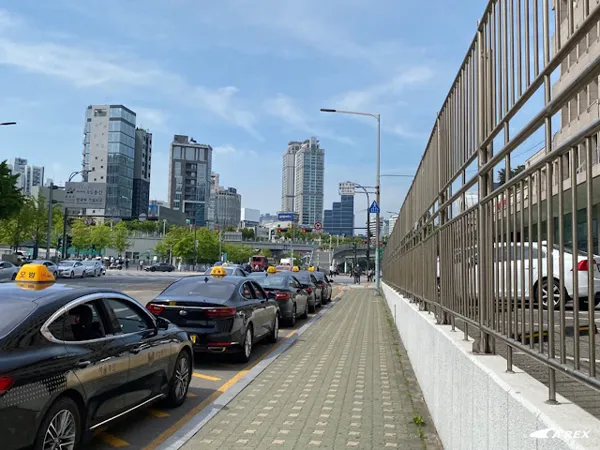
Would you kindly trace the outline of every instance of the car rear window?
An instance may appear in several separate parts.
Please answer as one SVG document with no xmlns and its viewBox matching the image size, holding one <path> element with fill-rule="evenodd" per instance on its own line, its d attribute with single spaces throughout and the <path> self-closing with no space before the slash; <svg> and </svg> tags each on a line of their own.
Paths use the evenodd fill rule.
<svg viewBox="0 0 600 450">
<path fill-rule="evenodd" d="M 210 280 L 206 283 L 203 278 L 200 280 L 196 280 L 184 279 L 176 282 L 163 291 L 162 296 L 184 297 L 188 296 L 192 297 L 197 296 L 197 297 L 210 298 L 225 300 L 229 299 L 235 291 L 236 284 L 232 283 L 215 282 L 214 280 Z"/>
<path fill-rule="evenodd" d="M 300 273 L 296 273 L 295 276 L 302 284 L 308 284 L 312 282 L 311 278 L 310 278 L 309 274 Z"/>
<path fill-rule="evenodd" d="M 4 338 L 6 336 L 19 325 L 34 311 L 36 307 L 34 303 L 24 300 L 14 300 L 3 298 L 0 301 L 0 338 Z"/>
<path fill-rule="evenodd" d="M 282 288 L 288 286 L 288 277 L 279 276 L 275 275 L 265 276 L 261 277 L 256 280 L 262 287 L 267 288 Z"/>
</svg>

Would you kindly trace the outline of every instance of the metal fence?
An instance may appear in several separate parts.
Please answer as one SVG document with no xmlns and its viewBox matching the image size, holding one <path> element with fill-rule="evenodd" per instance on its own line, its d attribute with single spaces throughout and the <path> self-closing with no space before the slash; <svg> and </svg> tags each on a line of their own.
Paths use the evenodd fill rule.
<svg viewBox="0 0 600 450">
<path fill-rule="evenodd" d="M 461 324 L 466 337 L 475 337 L 474 352 L 494 352 L 497 342 L 507 343 L 507 370 L 512 370 L 514 349 L 524 353 L 548 366 L 549 401 L 556 401 L 556 370 L 599 390 L 595 320 L 600 318 L 595 307 L 600 298 L 600 261 L 597 236 L 600 211 L 600 169 L 597 144 L 600 121 L 598 102 L 598 80 L 600 72 L 600 0 L 497 0 L 488 2 L 474 38 L 437 118 L 421 161 L 383 256 L 383 281 L 436 313 L 440 323 Z M 535 139 L 541 139 L 544 148 L 515 172 L 519 158 Z M 507 176 L 497 184 L 493 179 L 502 168 Z"/>
</svg>

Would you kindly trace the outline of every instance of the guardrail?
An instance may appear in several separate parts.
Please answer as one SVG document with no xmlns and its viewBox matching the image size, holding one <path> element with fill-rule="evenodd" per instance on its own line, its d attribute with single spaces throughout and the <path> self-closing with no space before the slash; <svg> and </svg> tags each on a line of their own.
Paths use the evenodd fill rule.
<svg viewBox="0 0 600 450">
<path fill-rule="evenodd" d="M 600 72 L 600 0 L 495 0 L 488 3 L 466 55 L 434 125 L 423 156 L 383 255 L 383 281 L 436 313 L 439 322 L 461 327 L 466 338 L 475 337 L 474 352 L 495 352 L 496 342 L 507 343 L 507 370 L 512 370 L 514 349 L 526 354 L 549 367 L 549 401 L 556 401 L 556 370 L 600 391 L 595 333 L 595 302 L 600 301 L 600 271 L 592 255 L 599 252 L 596 238 L 600 221 L 600 166 L 595 165 L 600 117 L 587 115 L 585 106 L 598 97 L 598 79 Z M 521 172 L 513 174 L 514 162 L 531 147 L 531 142 L 542 139 L 545 151 L 527 163 Z M 507 175 L 503 185 L 494 184 L 494 174 L 502 167 Z M 466 202 L 476 192 L 477 202 Z"/>
</svg>

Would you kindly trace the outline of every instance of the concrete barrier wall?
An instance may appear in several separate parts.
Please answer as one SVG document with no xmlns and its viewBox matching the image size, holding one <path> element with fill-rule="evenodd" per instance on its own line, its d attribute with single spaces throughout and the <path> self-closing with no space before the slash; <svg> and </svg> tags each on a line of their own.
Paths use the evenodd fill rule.
<svg viewBox="0 0 600 450">
<path fill-rule="evenodd" d="M 412 364 L 440 438 L 446 450 L 519 450 L 600 449 L 600 421 L 590 414 L 561 396 L 557 396 L 560 405 L 550 405 L 544 402 L 548 399 L 548 388 L 515 366 L 513 374 L 506 373 L 506 359 L 495 355 L 477 355 L 472 353 L 472 341 L 464 341 L 462 331 L 452 332 L 450 326 L 436 324 L 434 315 L 419 311 L 418 306 L 411 303 L 388 286 L 382 284 L 386 300 Z M 529 436 L 535 432 L 545 434 L 546 438 Z M 542 430 L 551 429 L 546 434 Z"/>
</svg>

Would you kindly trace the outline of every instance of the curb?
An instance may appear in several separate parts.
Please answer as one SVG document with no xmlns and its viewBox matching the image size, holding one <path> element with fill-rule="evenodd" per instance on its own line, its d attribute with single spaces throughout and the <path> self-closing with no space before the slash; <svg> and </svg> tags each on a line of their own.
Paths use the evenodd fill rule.
<svg viewBox="0 0 600 450">
<path fill-rule="evenodd" d="M 261 373 L 282 354 L 292 346 L 306 330 L 323 317 L 328 314 L 332 307 L 342 299 L 342 295 L 322 309 L 321 313 L 315 316 L 302 326 L 298 330 L 294 335 L 284 342 L 265 358 L 257 364 L 243 377 L 239 380 L 229 389 L 208 405 L 157 448 L 157 450 L 178 450 L 189 441 L 219 412 L 226 406 Z"/>
</svg>

